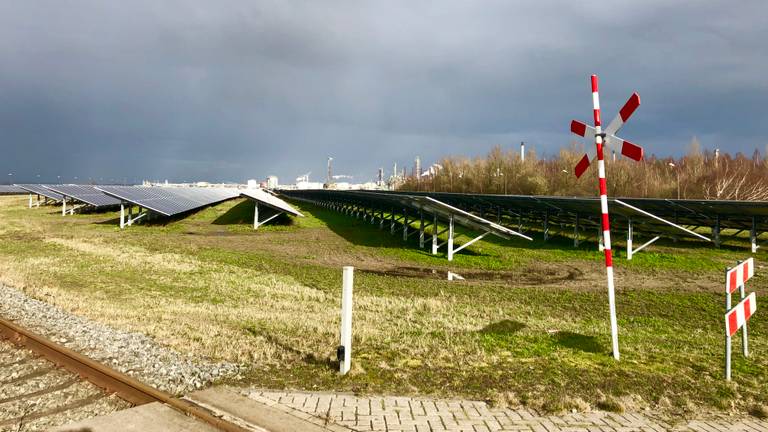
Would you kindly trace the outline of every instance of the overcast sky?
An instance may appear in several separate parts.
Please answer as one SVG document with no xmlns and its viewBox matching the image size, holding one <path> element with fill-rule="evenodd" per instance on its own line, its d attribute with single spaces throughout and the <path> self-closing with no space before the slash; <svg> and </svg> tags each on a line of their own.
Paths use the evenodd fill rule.
<svg viewBox="0 0 768 432">
<path fill-rule="evenodd" d="M 679 1 L 596 2 L 438 1 L 159 1 L 22 1 L 0 0 L 0 173 L 13 181 L 63 181 L 143 179 L 238 181 L 275 174 L 285 183 L 311 170 L 313 180 L 323 180 L 327 156 L 334 156 L 334 173 L 354 175 L 356 182 L 372 179 L 380 166 L 389 173 L 394 162 L 411 167 L 417 154 L 426 165 L 445 155 L 481 156 L 496 144 L 515 149 L 525 140 L 541 155 L 553 154 L 572 141 L 568 130 L 570 119 L 591 120 L 589 74 L 600 74 L 603 115 L 609 121 L 633 91 L 639 91 L 643 103 L 620 135 L 661 156 L 681 154 L 695 134 L 704 147 L 751 153 L 768 145 L 768 5 L 764 0 L 731 2 Z"/>
</svg>

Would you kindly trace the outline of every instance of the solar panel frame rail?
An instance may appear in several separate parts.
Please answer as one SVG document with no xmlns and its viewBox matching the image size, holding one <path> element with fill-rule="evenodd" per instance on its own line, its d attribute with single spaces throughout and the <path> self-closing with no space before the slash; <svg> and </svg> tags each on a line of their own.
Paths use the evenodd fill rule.
<svg viewBox="0 0 768 432">
<path fill-rule="evenodd" d="M 294 216 L 303 217 L 301 213 L 285 201 L 266 190 L 258 188 L 249 188 L 240 190 L 241 196 L 254 201 L 254 217 L 253 226 L 255 230 L 284 213 Z M 265 206 L 275 211 L 272 215 L 267 217 L 266 219 L 260 220 L 259 205 Z"/>
</svg>

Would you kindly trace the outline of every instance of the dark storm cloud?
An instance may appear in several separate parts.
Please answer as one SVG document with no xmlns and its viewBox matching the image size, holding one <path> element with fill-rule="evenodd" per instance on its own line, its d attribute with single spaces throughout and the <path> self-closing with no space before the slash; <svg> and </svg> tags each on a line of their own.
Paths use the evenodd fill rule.
<svg viewBox="0 0 768 432">
<path fill-rule="evenodd" d="M 705 147 L 747 152 L 766 147 L 768 82 L 763 78 L 768 66 L 766 6 L 761 0 L 730 5 L 699 2 L 599 2 L 518 4 L 510 1 L 374 2 L 298 2 L 286 1 L 160 2 L 40 1 L 0 3 L 0 173 L 14 172 L 14 181 L 79 177 L 99 181 L 149 178 L 179 180 L 240 180 L 274 173 L 289 181 L 308 170 L 321 180 L 326 156 L 334 156 L 336 171 L 367 181 L 381 165 L 389 170 L 393 162 L 410 165 L 417 154 L 427 163 L 446 154 L 478 155 L 496 144 L 515 147 L 522 139 L 549 155 L 571 142 L 567 129 L 570 118 L 590 120 L 589 73 L 600 73 L 602 103 L 606 117 L 611 117 L 634 89 L 640 93 L 644 104 L 621 133 L 660 155 L 681 154 L 694 134 Z"/>
</svg>

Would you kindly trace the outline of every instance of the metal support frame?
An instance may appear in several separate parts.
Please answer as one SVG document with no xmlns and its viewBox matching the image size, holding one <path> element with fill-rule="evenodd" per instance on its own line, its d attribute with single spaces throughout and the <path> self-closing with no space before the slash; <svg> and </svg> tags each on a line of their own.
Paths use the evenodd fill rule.
<svg viewBox="0 0 768 432">
<path fill-rule="evenodd" d="M 544 216 L 543 227 L 543 240 L 545 243 L 548 239 L 549 235 L 549 211 L 546 211 Z"/>
<path fill-rule="evenodd" d="M 71 214 L 69 215 L 74 215 L 74 212 L 79 209 L 87 206 L 86 204 L 82 204 L 78 205 L 73 204 L 68 210 L 67 206 L 67 202 L 66 198 L 62 198 L 62 216 L 66 216 L 67 213 Z"/>
<path fill-rule="evenodd" d="M 661 238 L 660 236 L 656 236 L 639 247 L 633 250 L 633 230 L 632 219 L 628 217 L 627 242 L 627 260 L 631 260 L 634 254 L 639 252 L 646 247 L 652 244 Z"/>
<path fill-rule="evenodd" d="M 277 212 L 277 213 L 262 221 L 259 221 L 259 207 L 257 202 L 255 202 L 254 216 L 254 220 L 253 225 L 254 230 L 258 229 L 261 226 L 281 215 L 284 212 Z"/>
<path fill-rule="evenodd" d="M 141 207 L 139 207 L 137 216 L 133 218 L 132 204 L 128 203 L 128 217 L 126 221 L 126 210 L 125 212 L 126 203 L 121 201 L 120 208 L 120 228 L 122 229 L 127 226 L 131 226 L 135 222 L 136 222 L 145 217 L 149 218 L 149 210 L 141 211 Z"/>
</svg>

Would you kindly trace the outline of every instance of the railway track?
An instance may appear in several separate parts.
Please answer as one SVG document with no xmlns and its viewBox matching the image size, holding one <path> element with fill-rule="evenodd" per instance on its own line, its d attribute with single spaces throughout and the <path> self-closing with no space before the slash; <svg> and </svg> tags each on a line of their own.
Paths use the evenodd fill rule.
<svg viewBox="0 0 768 432">
<path fill-rule="evenodd" d="M 209 410 L 185 399 L 180 399 L 144 384 L 130 377 L 3 319 L 0 319 L 0 334 L 2 350 L 0 354 L 0 430 L 24 431 L 43 430 L 51 426 L 154 402 L 162 403 L 219 430 L 229 432 L 246 432 L 250 430 L 221 418 Z"/>
</svg>

